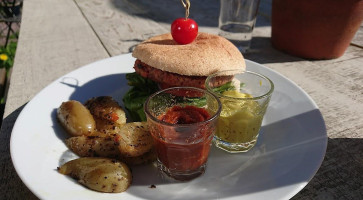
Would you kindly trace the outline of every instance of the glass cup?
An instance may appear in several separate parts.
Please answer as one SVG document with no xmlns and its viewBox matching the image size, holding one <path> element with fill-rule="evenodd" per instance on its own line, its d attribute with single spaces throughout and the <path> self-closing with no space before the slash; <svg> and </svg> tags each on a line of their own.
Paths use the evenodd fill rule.
<svg viewBox="0 0 363 200">
<path fill-rule="evenodd" d="M 173 87 L 157 92 L 150 96 L 146 101 L 144 107 L 150 132 L 155 142 L 157 155 L 157 164 L 159 169 L 169 176 L 175 179 L 184 181 L 192 179 L 199 176 L 204 173 L 212 141 L 216 127 L 218 118 L 221 111 L 221 104 L 218 97 L 205 90 L 191 87 Z"/>
<path fill-rule="evenodd" d="M 206 89 L 219 97 L 222 104 L 222 110 L 218 122 L 216 133 L 213 141 L 217 147 L 231 153 L 246 152 L 255 146 L 263 118 L 267 108 L 274 89 L 273 82 L 268 78 L 258 73 L 240 70 L 231 70 L 227 71 L 222 71 L 209 76 L 206 80 Z"/>
<path fill-rule="evenodd" d="M 260 0 L 221 0 L 220 12 L 219 19 L 219 35 L 228 39 L 237 46 L 238 49 L 243 53 L 244 53 L 250 49 L 250 45 L 252 38 L 252 34 L 255 24 Z"/>
</svg>

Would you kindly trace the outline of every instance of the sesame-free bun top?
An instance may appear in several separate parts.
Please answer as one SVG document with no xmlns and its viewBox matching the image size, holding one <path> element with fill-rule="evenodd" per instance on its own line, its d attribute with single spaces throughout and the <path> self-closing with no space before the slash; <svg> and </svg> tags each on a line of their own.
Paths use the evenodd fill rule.
<svg viewBox="0 0 363 200">
<path fill-rule="evenodd" d="M 205 33 L 199 33 L 196 39 L 191 44 L 181 45 L 174 41 L 170 33 L 152 37 L 136 46 L 132 54 L 132 56 L 140 60 L 144 63 L 155 68 L 165 71 L 190 76 L 207 76 L 218 71 L 226 70 L 239 69 L 245 70 L 245 61 L 241 53 L 231 42 L 224 38 L 216 35 Z"/>
</svg>

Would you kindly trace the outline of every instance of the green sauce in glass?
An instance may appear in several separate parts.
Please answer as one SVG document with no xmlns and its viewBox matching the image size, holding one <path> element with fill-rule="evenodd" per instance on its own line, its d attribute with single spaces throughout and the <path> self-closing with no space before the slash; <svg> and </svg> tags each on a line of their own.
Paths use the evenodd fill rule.
<svg viewBox="0 0 363 200">
<path fill-rule="evenodd" d="M 263 118 L 263 114 L 261 113 L 261 109 L 258 103 L 252 100 L 233 100 L 225 98 L 221 98 L 222 107 L 222 111 L 219 118 L 217 127 L 216 136 L 220 139 L 227 142 L 232 143 L 256 143 L 257 137 Z M 252 98 L 252 96 L 248 94 L 237 92 L 239 91 L 226 91 L 222 93 L 225 96 L 241 98 Z"/>
</svg>

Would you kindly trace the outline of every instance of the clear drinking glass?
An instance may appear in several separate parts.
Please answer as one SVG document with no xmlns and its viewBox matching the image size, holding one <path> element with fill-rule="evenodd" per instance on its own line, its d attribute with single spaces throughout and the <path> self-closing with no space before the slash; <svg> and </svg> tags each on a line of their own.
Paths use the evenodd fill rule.
<svg viewBox="0 0 363 200">
<path fill-rule="evenodd" d="M 237 46 L 240 51 L 244 53 L 250 48 L 251 38 L 252 40 L 252 34 L 255 24 L 260 0 L 221 0 L 221 3 L 219 19 L 219 35 L 224 37 L 228 39 Z"/>
<path fill-rule="evenodd" d="M 207 78 L 206 85 L 207 90 L 219 97 L 222 104 L 222 110 L 218 121 L 217 130 L 215 134 L 214 142 L 216 146 L 226 151 L 233 153 L 242 152 L 246 152 L 255 146 L 263 118 L 267 108 L 274 89 L 274 86 L 271 80 L 264 76 L 258 73 L 240 70 L 231 70 L 229 71 L 222 71 L 212 75 Z M 220 80 L 225 80 L 230 80 L 220 87 Z"/>
<path fill-rule="evenodd" d="M 204 173 L 210 149 L 211 144 L 217 124 L 217 120 L 221 111 L 221 104 L 218 97 L 205 90 L 191 87 L 175 87 L 160 91 L 150 96 L 145 103 L 144 107 L 150 132 L 154 139 L 156 147 L 158 168 L 166 174 L 175 179 L 184 181 L 192 179 L 199 176 Z"/>
</svg>

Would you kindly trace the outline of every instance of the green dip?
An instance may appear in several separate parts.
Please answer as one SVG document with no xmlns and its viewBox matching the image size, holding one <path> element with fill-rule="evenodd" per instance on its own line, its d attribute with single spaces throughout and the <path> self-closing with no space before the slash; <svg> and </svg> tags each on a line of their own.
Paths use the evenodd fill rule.
<svg viewBox="0 0 363 200">
<path fill-rule="evenodd" d="M 220 139 L 227 142 L 232 143 L 256 143 L 257 137 L 262 121 L 263 117 L 263 113 L 261 113 L 261 108 L 257 102 L 253 100 L 228 99 L 221 97 L 222 111 L 219 118 L 217 127 L 216 136 Z M 226 91 L 222 93 L 224 96 L 240 98 L 253 98 L 250 94 L 241 93 L 237 91 Z"/>
</svg>

